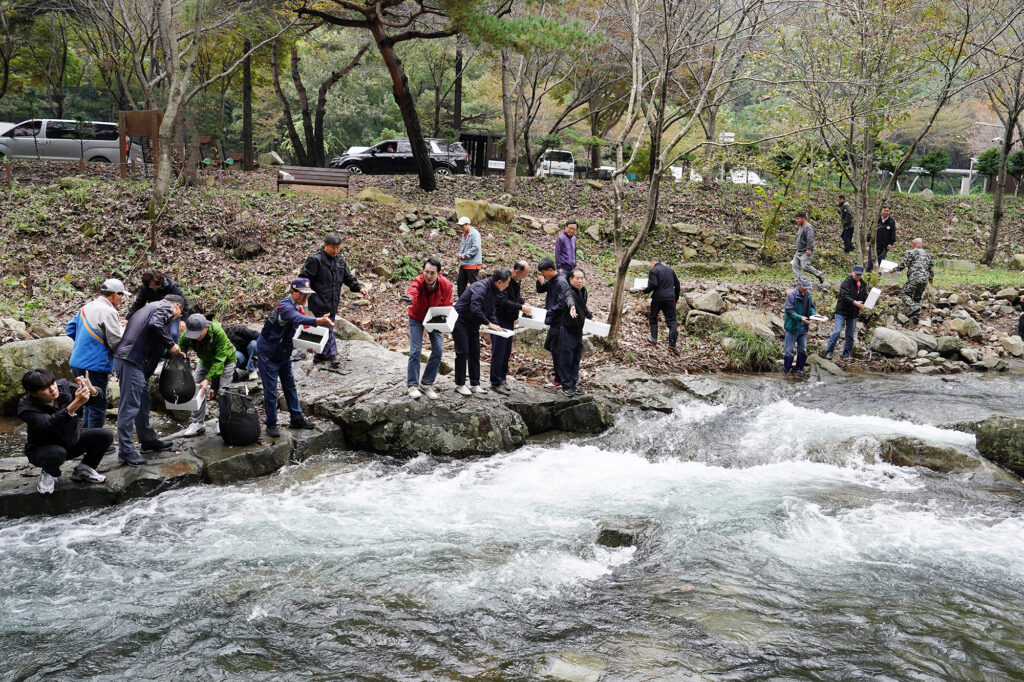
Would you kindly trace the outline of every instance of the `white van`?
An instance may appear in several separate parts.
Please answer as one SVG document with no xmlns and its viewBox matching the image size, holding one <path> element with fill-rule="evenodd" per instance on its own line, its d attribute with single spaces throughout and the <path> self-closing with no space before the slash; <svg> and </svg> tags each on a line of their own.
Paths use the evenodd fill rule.
<svg viewBox="0 0 1024 682">
<path fill-rule="evenodd" d="M 567 150 L 548 150 L 543 153 L 540 159 L 536 173 L 536 177 L 540 177 L 549 176 L 573 178 L 575 173 L 575 161 L 572 152 Z"/>
<path fill-rule="evenodd" d="M 73 120 L 33 119 L 18 124 L 0 135 L 0 158 L 37 159 L 47 160 L 76 161 L 83 158 L 91 162 L 116 163 L 120 161 L 118 146 L 119 135 L 117 124 L 106 122 L 81 122 Z M 129 159 L 140 165 L 144 161 L 140 144 L 131 142 Z"/>
</svg>

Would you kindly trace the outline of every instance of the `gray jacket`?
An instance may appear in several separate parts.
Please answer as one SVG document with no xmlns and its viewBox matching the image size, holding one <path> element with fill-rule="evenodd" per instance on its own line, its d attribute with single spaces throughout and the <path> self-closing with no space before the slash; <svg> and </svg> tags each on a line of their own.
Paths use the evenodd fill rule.
<svg viewBox="0 0 1024 682">
<path fill-rule="evenodd" d="M 814 247 L 814 237 L 815 231 L 813 225 L 807 220 L 799 230 L 796 239 L 796 249 L 797 253 L 802 253 L 808 251 L 813 251 Z"/>
<path fill-rule="evenodd" d="M 460 266 L 477 265 L 482 265 L 481 236 L 477 229 L 471 226 L 468 234 L 464 237 L 460 236 L 460 246 L 458 254 L 464 254 L 468 257 L 460 261 Z"/>
</svg>

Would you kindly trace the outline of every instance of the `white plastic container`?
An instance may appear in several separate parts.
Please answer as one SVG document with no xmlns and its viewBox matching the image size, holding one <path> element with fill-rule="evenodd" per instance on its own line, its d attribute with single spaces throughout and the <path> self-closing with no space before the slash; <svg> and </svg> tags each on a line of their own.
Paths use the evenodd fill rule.
<svg viewBox="0 0 1024 682">
<path fill-rule="evenodd" d="M 864 307 L 868 309 L 872 309 L 876 304 L 880 297 L 881 289 L 874 287 L 869 291 L 868 297 L 865 302 Z"/>
<path fill-rule="evenodd" d="M 487 327 L 482 326 L 480 330 L 481 332 L 489 334 L 506 338 L 510 338 L 515 335 L 515 330 L 505 329 L 498 331 L 493 330 Z"/>
<path fill-rule="evenodd" d="M 816 314 L 809 317 L 810 320 L 816 322 L 820 323 L 827 322 L 829 318 L 824 315 Z"/>
<path fill-rule="evenodd" d="M 319 326 L 300 326 L 296 330 L 293 340 L 293 347 L 297 350 L 312 350 L 317 353 L 322 353 L 332 332 L 331 328 Z M 299 338 L 304 335 L 312 335 L 320 338 L 318 341 L 311 341 Z"/>
<path fill-rule="evenodd" d="M 424 326 L 426 330 L 431 332 L 438 331 L 448 333 L 452 332 L 459 316 L 456 310 L 451 306 L 428 307 L 424 320 Z M 443 323 L 429 323 L 428 321 L 437 315 L 445 316 L 447 320 Z"/>
<path fill-rule="evenodd" d="M 543 322 L 546 312 L 544 308 L 538 308 L 534 307 L 531 312 L 538 317 L 530 317 L 524 316 L 520 311 L 518 322 L 518 327 L 528 329 L 536 329 L 543 330 L 547 328 L 547 325 Z"/>
<path fill-rule="evenodd" d="M 173 403 L 165 402 L 165 406 L 167 410 L 193 412 L 199 409 L 204 403 L 206 399 L 206 391 L 199 391 L 198 386 L 197 387 L 197 395 L 190 400 L 183 403 Z"/>
<path fill-rule="evenodd" d="M 632 286 L 632 290 L 637 291 L 642 291 L 647 288 L 649 282 L 648 278 L 634 278 Z"/>
<path fill-rule="evenodd" d="M 610 325 L 606 323 L 598 322 L 588 319 L 584 323 L 583 332 L 602 337 L 607 337 L 610 331 Z"/>
<path fill-rule="evenodd" d="M 897 267 L 898 263 L 888 260 L 882 260 L 879 264 L 879 271 L 883 273 L 890 273 Z"/>
</svg>

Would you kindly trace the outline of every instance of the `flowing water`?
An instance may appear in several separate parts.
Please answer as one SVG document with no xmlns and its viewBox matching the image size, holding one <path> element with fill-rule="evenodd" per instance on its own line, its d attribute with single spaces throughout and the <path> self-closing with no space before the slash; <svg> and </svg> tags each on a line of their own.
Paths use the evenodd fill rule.
<svg viewBox="0 0 1024 682">
<path fill-rule="evenodd" d="M 899 434 L 974 453 L 974 436 L 941 425 L 991 413 L 1017 413 L 1023 379 L 879 379 L 818 386 L 736 378 L 723 406 L 683 401 L 672 415 L 626 417 L 611 433 L 555 446 L 535 444 L 504 455 L 452 463 L 423 456 L 406 461 L 333 451 L 267 478 L 227 487 L 196 487 L 115 508 L 63 517 L 0 521 L 0 675 L 4 679 L 521 680 L 551 677 L 576 680 L 929 679 L 1020 679 L 1024 656 L 1024 494 L 994 472 L 942 474 L 881 464 L 875 457 L 879 438 Z M 605 548 L 594 543 L 603 524 L 638 530 L 636 547 Z"/>
</svg>

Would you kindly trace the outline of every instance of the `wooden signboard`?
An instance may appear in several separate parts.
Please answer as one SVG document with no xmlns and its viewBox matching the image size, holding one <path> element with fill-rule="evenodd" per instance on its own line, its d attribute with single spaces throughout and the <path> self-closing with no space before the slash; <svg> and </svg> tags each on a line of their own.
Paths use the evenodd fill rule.
<svg viewBox="0 0 1024 682">
<path fill-rule="evenodd" d="M 127 138 L 134 137 L 150 137 L 154 174 L 158 160 L 158 141 L 159 129 L 162 119 L 162 111 L 156 110 L 145 110 L 143 111 L 120 111 L 118 120 L 119 140 L 120 177 L 123 179 L 127 177 L 128 152 L 129 148 Z"/>
</svg>

